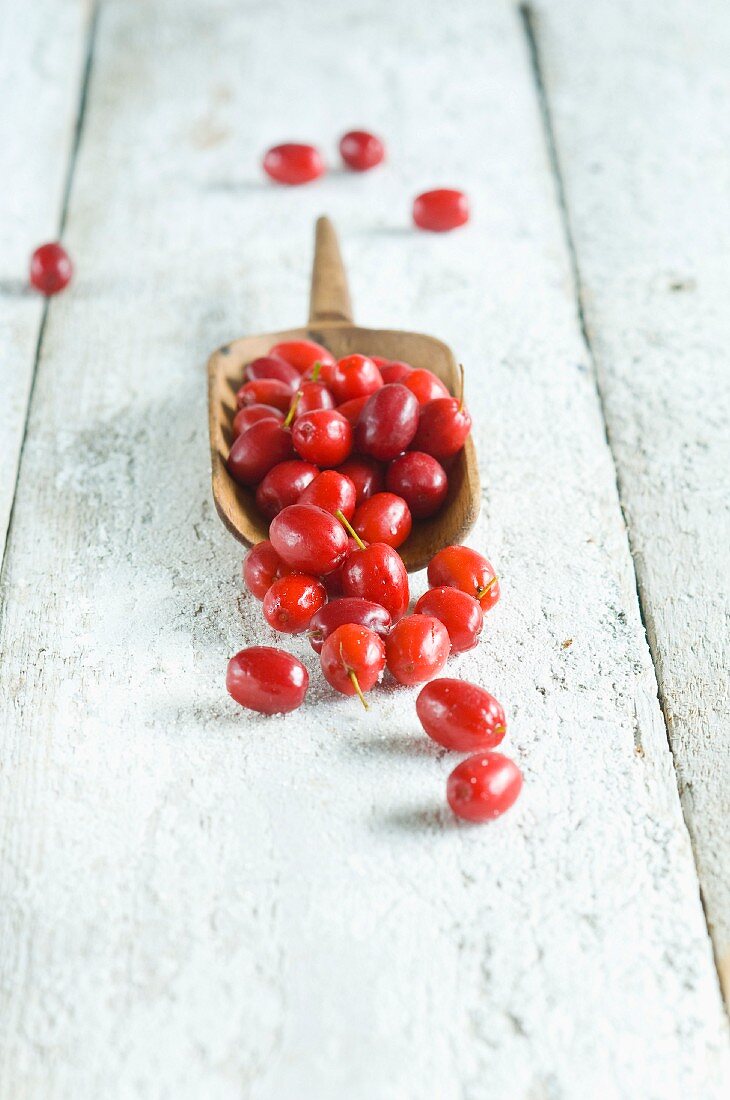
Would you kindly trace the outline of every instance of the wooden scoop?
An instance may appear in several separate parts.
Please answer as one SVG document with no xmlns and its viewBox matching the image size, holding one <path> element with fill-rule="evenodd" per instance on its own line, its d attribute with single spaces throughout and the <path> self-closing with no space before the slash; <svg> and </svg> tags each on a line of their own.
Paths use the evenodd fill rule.
<svg viewBox="0 0 730 1100">
<path fill-rule="evenodd" d="M 267 353 L 272 345 L 284 340 L 311 339 L 327 347 L 337 359 L 354 352 L 406 361 L 413 366 L 432 370 L 454 394 L 459 387 L 459 367 L 450 349 L 443 342 L 423 334 L 356 327 L 352 320 L 349 294 L 335 229 L 325 216 L 317 220 L 315 252 L 312 274 L 309 323 L 306 327 L 242 338 L 215 350 L 208 363 L 209 416 L 213 493 L 217 511 L 229 531 L 248 547 L 268 537 L 268 523 L 256 507 L 253 491 L 238 484 L 229 474 L 225 465 L 232 441 L 232 421 L 236 411 L 236 393 L 242 383 L 245 364 Z M 462 541 L 476 520 L 480 502 L 480 485 L 473 443 L 470 437 L 448 469 L 449 491 L 443 507 L 432 519 L 414 520 L 412 532 L 398 550 L 410 572 L 424 567 L 440 548 Z"/>
</svg>

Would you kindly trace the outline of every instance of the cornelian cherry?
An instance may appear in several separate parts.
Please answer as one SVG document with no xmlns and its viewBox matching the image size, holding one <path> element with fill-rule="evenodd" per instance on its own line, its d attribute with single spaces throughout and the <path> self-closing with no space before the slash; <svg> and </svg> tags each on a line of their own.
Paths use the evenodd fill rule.
<svg viewBox="0 0 730 1100">
<path fill-rule="evenodd" d="M 329 469 L 318 473 L 307 486 L 299 499 L 302 504 L 313 504 L 335 515 L 340 509 L 349 521 L 355 512 L 356 500 L 356 493 L 354 484 L 348 477 L 334 470 Z"/>
<path fill-rule="evenodd" d="M 269 350 L 268 355 L 283 359 L 292 365 L 303 375 L 312 368 L 318 362 L 325 364 L 334 364 L 335 360 L 333 355 L 322 345 L 310 340 L 291 340 L 279 342 Z"/>
<path fill-rule="evenodd" d="M 381 676 L 385 665 L 385 647 L 381 638 L 366 627 L 354 624 L 343 624 L 324 640 L 320 655 L 322 671 L 328 683 L 338 691 L 347 696 L 358 695 L 363 705 L 367 708 L 364 693 L 372 688 Z"/>
<path fill-rule="evenodd" d="M 369 394 L 349 400 L 337 406 L 337 411 L 348 419 L 353 428 L 356 426 L 361 412 L 367 402 Z"/>
<path fill-rule="evenodd" d="M 384 543 L 374 543 L 351 550 L 342 568 L 342 587 L 344 595 L 360 597 L 382 605 L 390 614 L 393 622 L 399 620 L 407 609 L 410 595 L 407 573 L 402 560 L 395 549 Z"/>
<path fill-rule="evenodd" d="M 500 592 L 499 585 L 494 569 L 487 559 L 471 548 L 459 545 L 452 545 L 442 549 L 430 560 L 427 573 L 429 585 L 433 587 L 448 586 L 460 589 L 476 598 L 485 613 L 499 601 Z"/>
<path fill-rule="evenodd" d="M 460 451 L 470 432 L 472 423 L 470 415 L 467 410 L 457 398 L 451 397 L 434 399 L 421 408 L 418 426 L 413 442 L 413 449 L 425 452 L 438 459 L 446 459 Z"/>
<path fill-rule="evenodd" d="M 366 627 L 382 637 L 386 637 L 391 625 L 391 616 L 385 608 L 371 601 L 356 597 L 343 597 L 329 602 L 313 615 L 307 633 L 312 648 L 319 653 L 326 638 L 342 625 L 354 624 Z"/>
<path fill-rule="evenodd" d="M 274 406 L 286 414 L 290 406 L 293 392 L 291 385 L 275 378 L 260 378 L 243 384 L 236 395 L 239 409 L 252 404 L 262 404 Z"/>
<path fill-rule="evenodd" d="M 246 585 L 251 592 L 257 599 L 262 600 L 273 583 L 281 577 L 291 573 L 291 568 L 284 563 L 269 540 L 263 540 L 255 545 L 248 551 L 243 563 L 243 578 Z"/>
<path fill-rule="evenodd" d="M 65 249 L 58 242 L 49 242 L 38 247 L 31 256 L 30 269 L 30 282 L 32 286 L 46 296 L 52 296 L 58 293 L 66 287 L 70 281 L 73 273 L 72 263 Z"/>
<path fill-rule="evenodd" d="M 451 189 L 436 189 L 420 194 L 413 202 L 413 221 L 420 228 L 436 232 L 449 231 L 466 223 L 469 219 L 469 206 L 467 197 L 462 191 Z"/>
<path fill-rule="evenodd" d="M 411 685 L 429 680 L 438 674 L 445 665 L 450 649 L 449 636 L 443 624 L 436 618 L 420 614 L 403 617 L 392 629 L 386 640 L 387 666 L 391 674 L 400 684 Z"/>
<path fill-rule="evenodd" d="M 257 358 L 246 366 L 244 376 L 246 381 L 254 381 L 265 378 L 273 378 L 286 383 L 292 391 L 298 387 L 300 380 L 300 373 L 292 365 L 277 357 L 266 356 Z"/>
<path fill-rule="evenodd" d="M 465 752 L 475 752 L 494 749 L 504 738 L 506 731 L 506 722 L 503 708 L 491 694 L 477 685 L 456 679 L 442 678 L 434 680 L 422 689 L 416 701 L 417 715 L 425 731 L 434 741 L 448 749 Z"/>
<path fill-rule="evenodd" d="M 359 354 L 351 354 L 339 360 L 329 377 L 328 384 L 338 404 L 360 397 L 370 395 L 383 386 L 383 380 L 378 368 L 370 358 Z"/>
<path fill-rule="evenodd" d="M 385 476 L 383 466 L 374 459 L 358 456 L 353 456 L 337 468 L 338 472 L 349 477 L 355 486 L 356 492 L 356 505 L 360 504 L 385 488 Z"/>
<path fill-rule="evenodd" d="M 427 518 L 438 512 L 445 500 L 448 490 L 448 480 L 446 472 L 438 461 L 431 456 L 419 451 L 409 451 L 395 459 L 388 468 L 385 481 L 387 490 L 403 498 L 407 504 L 413 517 L 418 519 Z"/>
<path fill-rule="evenodd" d="M 429 402 L 438 398 L 451 396 L 446 386 L 434 373 L 426 369 L 414 369 L 403 378 L 402 382 L 414 395 L 421 406 L 425 405 Z"/>
<path fill-rule="evenodd" d="M 383 143 L 377 136 L 369 132 L 360 130 L 356 130 L 345 133 L 339 142 L 339 148 L 343 161 L 352 169 L 360 172 L 369 170 L 381 163 L 384 159 L 385 151 Z"/>
<path fill-rule="evenodd" d="M 239 435 L 249 427 L 258 421 L 264 419 L 272 419 L 280 423 L 284 420 L 284 415 L 282 411 L 271 406 L 256 404 L 244 406 L 238 410 L 233 420 L 232 429 L 234 437 Z"/>
<path fill-rule="evenodd" d="M 358 506 L 352 519 L 352 525 L 359 536 L 366 542 L 383 542 L 396 548 L 404 542 L 410 533 L 412 526 L 411 513 L 404 499 L 392 493 L 382 492 L 374 495 Z"/>
<path fill-rule="evenodd" d="M 330 600 L 343 597 L 344 593 L 343 580 L 343 573 L 347 560 L 352 552 L 360 547 L 354 538 L 348 537 L 348 543 L 345 556 L 342 563 L 333 571 L 323 577 L 323 582 L 327 590 L 328 596 Z"/>
<path fill-rule="evenodd" d="M 332 467 L 340 465 L 351 453 L 353 442 L 353 431 L 349 421 L 335 410 L 318 409 L 296 419 L 293 425 L 292 436 L 295 449 L 302 458 L 323 467 Z"/>
<path fill-rule="evenodd" d="M 379 364 L 383 381 L 386 384 L 401 382 L 412 372 L 414 368 L 403 361 L 394 360 L 392 361 L 386 361 L 381 365 Z"/>
<path fill-rule="evenodd" d="M 259 420 L 244 431 L 234 440 L 227 461 L 227 468 L 233 478 L 242 484 L 251 486 L 259 483 L 272 467 L 290 458 L 293 454 L 292 433 L 276 420 L 266 418 Z"/>
<path fill-rule="evenodd" d="M 335 402 L 327 386 L 320 382 L 304 381 L 299 388 L 299 398 L 296 409 L 294 419 L 298 418 L 317 409 L 334 409 Z"/>
<path fill-rule="evenodd" d="M 270 177 L 277 182 L 288 185 L 298 185 L 312 181 L 322 175 L 325 170 L 325 166 L 318 150 L 313 145 L 294 143 L 284 143 L 269 149 L 263 159 L 263 168 Z"/>
<path fill-rule="evenodd" d="M 306 668 L 292 655 L 276 648 L 263 646 L 249 648 L 241 651 L 229 660 L 227 669 L 226 686 L 233 699 L 246 708 L 266 714 L 287 713 L 299 707 L 303 701 L 309 684 L 309 677 Z"/>
<path fill-rule="evenodd" d="M 430 615 L 440 620 L 446 628 L 450 639 L 452 653 L 467 651 L 476 646 L 483 628 L 483 613 L 476 599 L 464 592 L 452 587 L 443 586 L 431 589 L 422 595 L 416 604 L 415 613 Z"/>
<path fill-rule="evenodd" d="M 345 558 L 348 547 L 347 535 L 341 523 L 325 510 L 310 504 L 295 504 L 283 509 L 272 521 L 270 528 L 270 539 L 275 550 L 284 561 L 294 569 L 319 577 L 337 568 Z"/>
<path fill-rule="evenodd" d="M 503 754 L 496 752 L 485 752 L 470 757 L 460 763 L 452 772 L 447 781 L 447 800 L 453 812 L 459 817 L 471 822 L 481 822 L 497 818 L 512 806 L 519 796 L 523 783 L 522 775 L 516 764 Z"/>
<path fill-rule="evenodd" d="M 361 413 L 355 432 L 355 447 L 361 453 L 385 462 L 393 459 L 410 445 L 417 430 L 419 408 L 417 400 L 410 390 L 400 383 L 393 383 L 384 386 L 374 392 L 369 398 Z"/>
<path fill-rule="evenodd" d="M 266 518 L 271 519 L 285 507 L 297 502 L 309 484 L 316 479 L 319 473 L 317 467 L 309 463 L 294 459 L 280 463 L 272 468 L 264 477 L 258 486 L 256 493 L 256 504 Z"/>
<path fill-rule="evenodd" d="M 266 620 L 273 629 L 285 633 L 296 634 L 306 630 L 313 615 L 323 607 L 327 598 L 326 591 L 323 585 L 317 578 L 301 573 L 293 573 L 275 581 L 266 593 L 263 602 L 263 613 Z"/>
</svg>

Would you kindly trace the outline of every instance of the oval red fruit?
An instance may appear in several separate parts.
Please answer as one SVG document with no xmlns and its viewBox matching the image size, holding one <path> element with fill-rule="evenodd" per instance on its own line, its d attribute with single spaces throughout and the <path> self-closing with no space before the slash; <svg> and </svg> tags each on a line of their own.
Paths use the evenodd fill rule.
<svg viewBox="0 0 730 1100">
<path fill-rule="evenodd" d="M 325 166 L 320 154 L 314 146 L 308 144 L 292 143 L 283 143 L 268 150 L 263 159 L 263 168 L 270 177 L 277 182 L 288 185 L 300 185 L 314 180 L 323 174 Z"/>
<path fill-rule="evenodd" d="M 436 189 L 420 194 L 413 202 L 413 221 L 420 228 L 435 232 L 445 232 L 463 225 L 469 220 L 469 205 L 467 197 L 463 192 L 453 189 Z"/>
<path fill-rule="evenodd" d="M 471 753 L 493 749 L 500 744 L 506 734 L 506 721 L 503 707 L 490 693 L 475 684 L 451 678 L 441 678 L 428 683 L 419 693 L 416 703 L 416 710 L 420 721 L 427 735 L 447 749 Z"/>
<path fill-rule="evenodd" d="M 292 655 L 275 647 L 250 647 L 241 651 L 228 661 L 226 680 L 227 690 L 234 700 L 244 707 L 264 714 L 287 713 L 299 707 L 303 701 L 309 684 L 309 678 L 306 668 Z"/>
<path fill-rule="evenodd" d="M 506 756 L 496 752 L 487 752 L 467 758 L 454 768 L 447 781 L 447 799 L 452 810 L 456 815 L 470 822 L 482 822 L 497 818 L 512 806 L 518 797 L 523 785 L 522 775 L 516 764 Z"/>
</svg>

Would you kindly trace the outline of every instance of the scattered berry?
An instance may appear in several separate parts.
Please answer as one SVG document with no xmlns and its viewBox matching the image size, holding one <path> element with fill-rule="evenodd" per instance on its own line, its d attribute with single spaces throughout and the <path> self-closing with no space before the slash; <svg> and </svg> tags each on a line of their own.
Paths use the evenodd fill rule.
<svg viewBox="0 0 730 1100">
<path fill-rule="evenodd" d="M 229 660 L 225 685 L 233 699 L 244 707 L 264 714 L 287 713 L 301 706 L 308 687 L 309 677 L 306 668 L 293 656 L 276 648 L 263 646 L 244 649 Z"/>
<path fill-rule="evenodd" d="M 355 171 L 366 171 L 380 164 L 384 160 L 385 151 L 383 143 L 378 137 L 366 131 L 355 130 L 347 133 L 341 138 L 339 145 L 340 153 L 344 162 Z"/>
<path fill-rule="evenodd" d="M 413 205 L 413 221 L 420 228 L 435 232 L 445 232 L 464 225 L 469 219 L 469 206 L 467 196 L 461 191 L 449 189 L 437 189 L 423 193 L 416 198 Z"/>
<path fill-rule="evenodd" d="M 451 652 L 456 653 L 470 650 L 477 645 L 483 626 L 483 611 L 474 597 L 453 587 L 443 586 L 431 589 L 420 597 L 415 608 L 415 613 L 430 615 L 440 620 L 446 628 L 451 642 Z"/>
<path fill-rule="evenodd" d="M 41 245 L 33 252 L 30 264 L 30 284 L 47 297 L 55 295 L 64 289 L 70 281 L 73 273 L 72 263 L 65 249 L 57 241 Z"/>
<path fill-rule="evenodd" d="M 494 749 L 500 744 L 506 734 L 506 722 L 503 709 L 496 699 L 485 690 L 473 684 L 456 679 L 443 678 L 434 680 L 422 689 L 416 701 L 416 708 L 419 719 L 427 735 L 447 749 L 471 753 Z"/>
<path fill-rule="evenodd" d="M 444 666 L 450 651 L 450 641 L 445 627 L 438 619 L 424 615 L 412 615 L 401 619 L 392 629 L 386 640 L 387 666 L 391 674 L 400 684 L 411 685 L 429 680 L 438 674 Z"/>
<path fill-rule="evenodd" d="M 488 752 L 472 756 L 461 762 L 451 773 L 447 782 L 447 799 L 452 810 L 456 815 L 470 822 L 481 822 L 497 818 L 512 806 L 520 794 L 523 782 L 522 774 L 514 762 L 499 752 Z"/>
<path fill-rule="evenodd" d="M 276 182 L 288 185 L 299 185 L 312 181 L 322 175 L 325 170 L 323 161 L 317 149 L 312 145 L 293 143 L 285 143 L 268 149 L 263 160 L 263 169 Z"/>
</svg>

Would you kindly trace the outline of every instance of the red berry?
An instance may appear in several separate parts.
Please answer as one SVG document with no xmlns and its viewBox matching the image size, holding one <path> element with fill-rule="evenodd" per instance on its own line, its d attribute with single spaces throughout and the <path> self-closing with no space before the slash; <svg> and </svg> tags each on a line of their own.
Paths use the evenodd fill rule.
<svg viewBox="0 0 730 1100">
<path fill-rule="evenodd" d="M 287 412 L 291 404 L 293 393 L 292 387 L 279 379 L 269 378 L 263 378 L 248 382 L 242 385 L 237 394 L 237 403 L 239 408 L 254 404 L 261 404 L 270 405 L 285 413 Z"/>
<path fill-rule="evenodd" d="M 263 165 L 265 172 L 276 182 L 289 185 L 297 185 L 309 182 L 321 176 L 325 170 L 325 166 L 318 150 L 312 145 L 293 143 L 285 143 L 269 149 L 264 156 Z"/>
<path fill-rule="evenodd" d="M 461 191 L 449 189 L 437 189 L 423 193 L 416 198 L 413 205 L 413 221 L 420 228 L 436 232 L 449 231 L 466 223 L 469 219 L 469 206 L 467 196 Z"/>
<path fill-rule="evenodd" d="M 342 585 L 345 596 L 358 596 L 379 604 L 386 608 L 394 622 L 401 618 L 407 609 L 410 596 L 407 572 L 402 560 L 395 549 L 385 543 L 374 543 L 362 549 L 358 548 L 350 552 L 342 569 Z"/>
<path fill-rule="evenodd" d="M 341 625 L 354 624 L 366 627 L 382 637 L 386 637 L 391 625 L 391 616 L 385 608 L 371 601 L 356 597 L 346 597 L 332 600 L 314 614 L 309 625 L 308 636 L 313 649 L 319 653 L 325 640 Z"/>
<path fill-rule="evenodd" d="M 235 701 L 247 708 L 264 714 L 287 713 L 301 706 L 308 687 L 309 678 L 306 668 L 293 656 L 281 650 L 271 647 L 251 647 L 240 652 L 228 661 L 226 680 L 227 689 Z"/>
<path fill-rule="evenodd" d="M 512 760 L 498 752 L 487 752 L 472 756 L 461 762 L 452 772 L 447 781 L 447 799 L 452 810 L 456 815 L 470 822 L 481 822 L 497 818 L 512 806 L 520 794 L 523 782 L 522 774 Z"/>
<path fill-rule="evenodd" d="M 334 470 L 328 469 L 319 473 L 305 489 L 300 498 L 300 502 L 304 504 L 312 504 L 324 509 L 334 515 L 340 510 L 349 521 L 355 512 L 356 500 L 356 493 L 354 484 L 349 478 Z"/>
<path fill-rule="evenodd" d="M 393 361 L 385 361 L 383 365 L 379 364 L 383 381 L 386 384 L 401 382 L 415 369 L 405 362 L 395 360 Z"/>
<path fill-rule="evenodd" d="M 292 430 L 292 436 L 295 449 L 302 458 L 323 467 L 332 467 L 340 465 L 349 455 L 352 449 L 353 431 L 349 421 L 335 410 L 319 409 L 306 414 L 295 420 Z"/>
<path fill-rule="evenodd" d="M 403 383 L 417 398 L 419 405 L 424 405 L 438 398 L 451 396 L 446 386 L 433 372 L 425 369 L 414 369 L 403 379 Z"/>
<path fill-rule="evenodd" d="M 494 749 L 504 738 L 506 731 L 506 722 L 503 709 L 497 700 L 481 687 L 458 679 L 444 678 L 434 680 L 422 689 L 416 701 L 416 710 L 420 721 L 426 733 L 436 742 L 448 749 L 463 752 L 476 752 Z"/>
<path fill-rule="evenodd" d="M 423 451 L 437 458 L 444 459 L 453 456 L 462 448 L 471 428 L 472 421 L 467 409 L 455 398 L 449 397 L 434 400 L 422 407 L 417 431 L 413 440 L 413 449 Z"/>
<path fill-rule="evenodd" d="M 292 569 L 284 563 L 275 550 L 269 540 L 263 540 L 250 549 L 243 562 L 243 575 L 244 581 L 251 592 L 257 599 L 262 600 L 275 580 L 290 573 Z"/>
<path fill-rule="evenodd" d="M 374 495 L 359 505 L 352 520 L 352 524 L 355 530 L 366 543 L 382 542 L 397 548 L 404 542 L 410 533 L 412 525 L 410 510 L 404 499 L 391 493 L 383 492 Z"/>
<path fill-rule="evenodd" d="M 258 357 L 246 366 L 244 373 L 245 381 L 253 381 L 265 378 L 274 378 L 286 383 L 293 392 L 300 384 L 300 373 L 293 366 L 282 359 L 272 356 Z"/>
<path fill-rule="evenodd" d="M 435 514 L 443 504 L 448 492 L 448 479 L 445 471 L 438 461 L 431 456 L 419 451 L 410 451 L 396 458 L 389 466 L 386 475 L 386 489 L 402 497 L 406 502 L 413 517 L 418 519 L 427 518 Z"/>
<path fill-rule="evenodd" d="M 392 676 L 401 684 L 411 685 L 429 680 L 438 674 L 444 666 L 450 651 L 450 641 L 445 627 L 438 619 L 423 615 L 410 615 L 400 620 L 392 629 L 386 641 L 387 666 Z"/>
<path fill-rule="evenodd" d="M 361 412 L 367 402 L 369 394 L 361 397 L 349 400 L 337 406 L 337 411 L 348 419 L 353 428 L 356 426 Z"/>
<path fill-rule="evenodd" d="M 367 131 L 356 130 L 346 133 L 341 139 L 339 145 L 340 153 L 344 162 L 352 169 L 358 171 L 366 171 L 378 165 L 383 161 L 385 153 L 384 145 L 380 139 Z"/>
<path fill-rule="evenodd" d="M 302 573 L 293 573 L 275 581 L 265 595 L 263 602 L 263 610 L 264 618 L 273 629 L 285 633 L 296 634 L 306 630 L 313 615 L 323 607 L 327 598 L 325 589 L 321 582 L 315 578 Z"/>
<path fill-rule="evenodd" d="M 343 579 L 343 571 L 350 554 L 355 550 L 360 548 L 356 540 L 348 536 L 348 543 L 345 557 L 342 563 L 338 567 L 323 578 L 323 582 L 327 590 L 328 596 L 331 600 L 344 596 Z"/>
<path fill-rule="evenodd" d="M 329 377 L 328 383 L 338 404 L 360 397 L 368 396 L 383 386 L 383 381 L 379 370 L 372 360 L 365 356 L 358 354 L 352 354 L 339 360 Z"/>
<path fill-rule="evenodd" d="M 260 419 L 236 438 L 232 445 L 227 462 L 228 471 L 234 479 L 245 485 L 255 485 L 276 465 L 290 458 L 293 452 L 291 432 L 273 419 Z"/>
<path fill-rule="evenodd" d="M 385 385 L 370 396 L 361 413 L 355 432 L 355 445 L 359 452 L 382 461 L 389 461 L 406 449 L 412 441 L 418 426 L 418 402 L 410 390 L 400 383 Z"/>
<path fill-rule="evenodd" d="M 296 459 L 280 463 L 272 468 L 264 477 L 258 486 L 256 493 L 256 504 L 266 518 L 271 519 L 285 507 L 297 502 L 306 488 L 317 476 L 319 472 L 316 466 Z"/>
<path fill-rule="evenodd" d="M 294 569 L 319 577 L 337 568 L 345 558 L 348 546 L 346 531 L 335 517 L 317 506 L 302 504 L 295 504 L 283 509 L 273 520 L 270 527 L 270 539 L 279 556 Z"/>
<path fill-rule="evenodd" d="M 51 296 L 57 294 L 67 286 L 73 274 L 73 269 L 69 256 L 65 250 L 59 243 L 51 242 L 40 246 L 32 254 L 30 265 L 30 282 L 32 286 L 46 296 Z"/>
<path fill-rule="evenodd" d="M 373 459 L 357 456 L 353 456 L 337 468 L 338 472 L 349 477 L 355 486 L 356 492 L 356 505 L 360 504 L 376 493 L 383 491 L 385 487 L 384 467 Z"/>
<path fill-rule="evenodd" d="M 346 624 L 338 627 L 324 642 L 320 654 L 322 671 L 329 684 L 343 694 L 349 696 L 357 694 L 365 707 L 364 692 L 370 690 L 381 677 L 385 664 L 385 647 L 380 637 L 366 627 L 354 624 Z"/>
<path fill-rule="evenodd" d="M 430 615 L 440 620 L 446 628 L 450 639 L 452 653 L 467 651 L 476 646 L 483 627 L 483 613 L 475 598 L 455 588 L 445 586 L 431 589 L 422 595 L 415 606 L 415 613 Z"/>
<path fill-rule="evenodd" d="M 485 613 L 498 601 L 500 593 L 498 581 L 494 569 L 487 559 L 473 549 L 458 544 L 444 548 L 436 554 L 429 564 L 427 573 L 429 585 L 433 587 L 447 586 L 457 588 L 475 597 Z"/>
<path fill-rule="evenodd" d="M 304 381 L 299 388 L 299 396 L 294 416 L 295 420 L 304 415 L 317 409 L 333 409 L 335 404 L 334 400 L 327 386 L 320 382 Z"/>
<path fill-rule="evenodd" d="M 318 362 L 325 364 L 334 364 L 335 360 L 333 355 L 322 345 L 310 340 L 288 340 L 276 344 L 269 350 L 268 355 L 285 360 L 293 366 L 303 375 Z"/>
<path fill-rule="evenodd" d="M 235 438 L 259 420 L 272 419 L 280 423 L 285 419 L 282 411 L 271 406 L 256 404 L 244 406 L 238 410 L 233 420 L 232 429 Z"/>
</svg>

